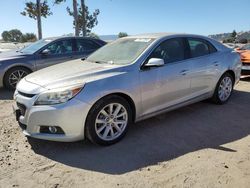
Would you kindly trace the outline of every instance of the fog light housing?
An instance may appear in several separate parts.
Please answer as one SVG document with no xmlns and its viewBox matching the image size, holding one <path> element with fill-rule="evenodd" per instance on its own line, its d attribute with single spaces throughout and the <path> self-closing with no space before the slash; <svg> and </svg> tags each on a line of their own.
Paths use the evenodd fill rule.
<svg viewBox="0 0 250 188">
<path fill-rule="evenodd" d="M 40 126 L 40 133 L 53 134 L 65 134 L 63 130 L 58 126 Z"/>
</svg>

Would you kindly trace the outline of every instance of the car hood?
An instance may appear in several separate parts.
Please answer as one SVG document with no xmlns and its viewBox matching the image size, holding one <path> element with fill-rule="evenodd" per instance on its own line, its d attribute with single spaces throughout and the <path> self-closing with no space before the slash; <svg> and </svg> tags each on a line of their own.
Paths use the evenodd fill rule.
<svg viewBox="0 0 250 188">
<path fill-rule="evenodd" d="M 29 55 L 25 54 L 19 52 L 15 50 L 10 50 L 12 51 L 8 51 L 0 53 L 0 61 L 9 60 L 11 60 L 21 58 L 28 56 Z"/>
<path fill-rule="evenodd" d="M 33 73 L 25 77 L 25 80 L 29 82 L 40 86 L 47 89 L 52 89 L 56 88 L 65 87 L 72 85 L 84 84 L 91 81 L 124 73 L 125 71 L 124 66 L 120 66 L 107 64 L 101 64 L 85 61 L 79 60 L 70 61 L 53 66 L 49 67 Z"/>
</svg>

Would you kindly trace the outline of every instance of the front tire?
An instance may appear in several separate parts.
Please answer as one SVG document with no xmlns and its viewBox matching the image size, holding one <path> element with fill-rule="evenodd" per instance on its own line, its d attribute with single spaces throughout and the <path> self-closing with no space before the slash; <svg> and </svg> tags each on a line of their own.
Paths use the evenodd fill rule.
<svg viewBox="0 0 250 188">
<path fill-rule="evenodd" d="M 234 81 L 234 79 L 232 75 L 228 73 L 225 73 L 220 79 L 218 82 L 212 98 L 212 101 L 217 104 L 223 104 L 227 102 L 231 96 L 233 91 Z"/>
<path fill-rule="evenodd" d="M 131 108 L 128 102 L 123 98 L 119 96 L 113 95 L 114 96 L 109 96 L 99 100 L 91 109 L 87 117 L 86 124 L 86 135 L 89 140 L 93 143 L 101 145 L 110 145 L 116 143 L 122 139 L 125 135 L 128 129 L 128 127 L 132 120 L 132 113 Z"/>
<path fill-rule="evenodd" d="M 31 72 L 30 70 L 24 67 L 15 67 L 13 68 L 12 68 L 5 73 L 4 80 L 3 79 L 4 85 L 5 87 L 10 90 L 14 90 L 15 89 L 18 82 L 27 75 Z"/>
</svg>

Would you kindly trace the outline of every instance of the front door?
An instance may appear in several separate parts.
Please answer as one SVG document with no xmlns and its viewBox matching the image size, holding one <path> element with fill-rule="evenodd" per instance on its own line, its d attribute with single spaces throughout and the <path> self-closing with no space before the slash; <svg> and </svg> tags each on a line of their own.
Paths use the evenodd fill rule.
<svg viewBox="0 0 250 188">
<path fill-rule="evenodd" d="M 64 40 L 56 41 L 50 44 L 44 49 L 39 53 L 37 54 L 36 59 L 36 66 L 37 70 L 53 65 L 71 60 L 73 59 L 72 40 L 73 39 L 62 39 Z M 45 52 L 47 53 L 42 53 Z"/>
<path fill-rule="evenodd" d="M 175 39 L 170 39 L 163 42 L 155 49 L 149 57 L 148 60 L 151 58 L 159 58 L 164 60 L 165 64 L 164 66 L 158 67 L 145 68 L 140 72 L 141 92 L 141 98 L 142 102 L 143 114 L 141 115 L 145 115 L 162 110 L 163 109 L 185 101 L 191 98 L 190 85 L 191 81 L 189 73 L 191 66 L 190 60 L 186 60 L 185 50 L 184 39 L 180 38 L 173 38 Z"/>
</svg>

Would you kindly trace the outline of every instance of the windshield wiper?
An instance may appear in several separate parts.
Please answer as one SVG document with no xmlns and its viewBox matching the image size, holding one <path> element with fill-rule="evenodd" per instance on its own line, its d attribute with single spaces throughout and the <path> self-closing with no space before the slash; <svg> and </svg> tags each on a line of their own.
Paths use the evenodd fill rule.
<svg viewBox="0 0 250 188">
<path fill-rule="evenodd" d="M 86 60 L 93 63 L 102 64 L 114 64 L 113 61 L 104 61 L 100 60 L 98 61 L 90 60 Z M 84 60 L 83 61 L 87 59 L 83 58 L 80 60 Z"/>
<path fill-rule="evenodd" d="M 23 53 L 21 50 L 16 50 L 16 52 Z"/>
</svg>

